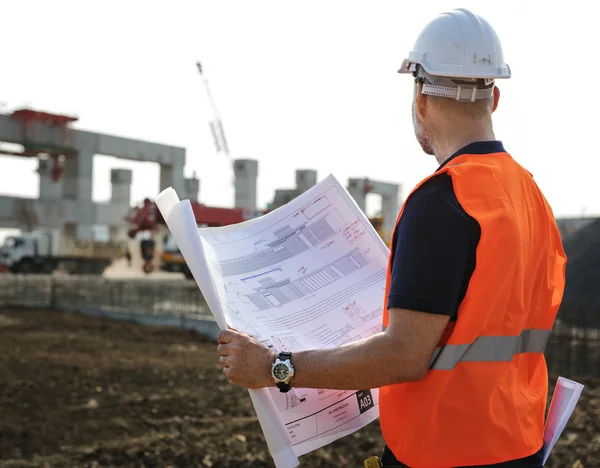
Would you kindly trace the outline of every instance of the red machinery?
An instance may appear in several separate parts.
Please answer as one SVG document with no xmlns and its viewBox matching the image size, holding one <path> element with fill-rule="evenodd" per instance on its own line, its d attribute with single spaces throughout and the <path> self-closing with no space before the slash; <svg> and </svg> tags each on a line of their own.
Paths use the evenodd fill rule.
<svg viewBox="0 0 600 468">
<path fill-rule="evenodd" d="M 126 218 L 124 219 L 134 226 L 128 231 L 128 236 L 132 239 L 136 236 L 138 232 L 148 231 L 152 231 L 156 225 L 159 215 L 161 220 L 158 222 L 165 223 L 155 203 L 150 200 L 151 199 L 146 198 L 141 206 L 134 207 Z"/>
<path fill-rule="evenodd" d="M 241 222 L 251 219 L 261 214 L 253 211 L 241 208 L 233 208 L 211 207 L 205 205 L 197 202 L 191 202 L 193 212 L 195 216 L 196 222 L 199 226 L 212 227 L 224 226 Z M 134 226 L 128 232 L 130 238 L 134 238 L 138 232 L 153 230 L 157 224 L 165 225 L 165 222 L 155 203 L 148 199 L 145 199 L 142 205 L 134 208 L 125 219 Z"/>
<path fill-rule="evenodd" d="M 69 125 L 79 119 L 75 117 L 27 109 L 20 109 L 12 112 L 11 117 L 19 121 L 21 125 L 21 140 L 14 142 L 23 145 L 23 152 L 18 151 L 0 150 L 0 154 L 6 154 L 15 156 L 34 157 L 45 155 L 53 160 L 52 173 L 52 179 L 57 182 L 61 177 L 63 172 L 64 158 L 77 156 L 77 151 L 73 146 L 73 140 L 72 129 Z M 42 143 L 36 142 L 35 127 L 35 123 L 43 123 L 60 130 L 60 141 L 49 143 Z"/>
<path fill-rule="evenodd" d="M 263 213 L 241 208 L 210 207 L 197 202 L 190 202 L 198 227 L 213 227 L 224 226 L 239 223 L 258 216 Z M 140 232 L 149 231 L 157 235 L 158 227 L 165 227 L 165 222 L 156 204 L 149 199 L 145 199 L 141 205 L 134 208 L 125 219 L 133 226 L 127 233 L 132 240 Z M 189 276 L 189 271 L 181 255 L 177 252 L 159 252 L 162 262 L 167 264 L 164 268 L 170 271 L 181 271 Z M 155 239 L 143 239 L 140 245 L 144 262 L 143 270 L 148 273 L 154 269 L 152 263 L 155 256 Z M 181 265 L 181 268 L 172 268 L 173 264 Z"/>
</svg>

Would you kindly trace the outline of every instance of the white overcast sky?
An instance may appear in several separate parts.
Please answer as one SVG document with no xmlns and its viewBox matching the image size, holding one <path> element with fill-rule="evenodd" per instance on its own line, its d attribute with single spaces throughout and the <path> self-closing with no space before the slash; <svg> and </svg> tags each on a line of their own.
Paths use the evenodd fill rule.
<svg viewBox="0 0 600 468">
<path fill-rule="evenodd" d="M 550 2 L 546 1 L 348 1 L 201 1 L 177 2 L 91 1 L 0 1 L 0 35 L 2 46 L 0 70 L 0 98 L 6 112 L 23 106 L 79 116 L 78 128 L 186 147 L 187 155 L 186 176 L 196 171 L 201 181 L 200 200 L 209 205 L 232 206 L 233 199 L 232 173 L 229 164 L 215 152 L 208 125 L 211 113 L 203 84 L 194 64 L 200 59 L 222 117 L 233 158 L 259 159 L 259 206 L 271 201 L 275 187 L 293 187 L 296 168 L 316 168 L 319 180 L 332 173 L 344 183 L 351 176 L 402 183 L 405 196 L 417 182 L 437 168 L 434 158 L 424 155 L 414 138 L 411 117 L 412 84 L 410 78 L 396 73 L 422 27 L 438 13 L 457 7 L 467 7 L 487 18 L 499 33 L 514 78 L 499 83 L 503 95 L 495 118 L 496 134 L 511 154 L 533 173 L 558 216 L 600 213 L 598 175 L 600 171 L 599 152 L 594 139 L 599 130 L 600 93 L 596 92 L 600 71 L 598 28 L 600 3 L 591 1 Z M 158 194 L 158 165 L 142 164 L 100 156 L 95 158 L 94 200 L 107 200 L 110 194 L 109 171 L 112 167 L 134 168 L 132 202 Z M 0 193 L 34 197 L 39 193 L 34 161 L 1 157 Z"/>
</svg>

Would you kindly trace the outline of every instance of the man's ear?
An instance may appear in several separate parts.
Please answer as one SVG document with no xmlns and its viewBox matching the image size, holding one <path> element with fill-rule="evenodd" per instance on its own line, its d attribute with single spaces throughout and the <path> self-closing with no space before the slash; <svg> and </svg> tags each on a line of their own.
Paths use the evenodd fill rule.
<svg viewBox="0 0 600 468">
<path fill-rule="evenodd" d="M 495 112 L 498 106 L 500 97 L 500 91 L 498 87 L 496 86 L 494 86 L 494 90 L 493 95 L 494 100 L 492 109 L 492 113 Z"/>
</svg>

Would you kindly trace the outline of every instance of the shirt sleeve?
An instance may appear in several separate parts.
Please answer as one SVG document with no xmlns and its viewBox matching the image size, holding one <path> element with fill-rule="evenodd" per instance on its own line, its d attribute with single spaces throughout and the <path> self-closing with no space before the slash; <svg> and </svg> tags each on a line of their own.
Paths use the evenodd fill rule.
<svg viewBox="0 0 600 468">
<path fill-rule="evenodd" d="M 464 211 L 455 198 L 449 176 L 442 174 L 427 182 L 408 199 L 396 231 L 392 267 L 392 276 L 387 306 L 450 316 L 456 316 L 467 269 L 472 242 L 470 228 L 470 224 L 473 220 Z M 442 185 L 434 181 L 441 176 L 448 177 L 449 189 L 444 189 Z"/>
</svg>

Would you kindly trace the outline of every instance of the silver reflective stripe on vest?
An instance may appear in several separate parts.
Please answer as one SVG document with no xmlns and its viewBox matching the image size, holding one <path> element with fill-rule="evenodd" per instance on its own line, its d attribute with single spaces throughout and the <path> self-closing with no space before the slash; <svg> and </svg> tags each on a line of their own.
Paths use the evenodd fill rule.
<svg viewBox="0 0 600 468">
<path fill-rule="evenodd" d="M 446 345 L 442 348 L 436 348 L 433 354 L 429 368 L 439 370 L 451 370 L 460 362 L 496 362 L 511 361 L 515 354 L 532 352 L 537 353 L 543 353 L 552 330 L 534 329 L 526 329 L 518 336 L 485 336 L 479 337 L 471 344 Z"/>
</svg>

